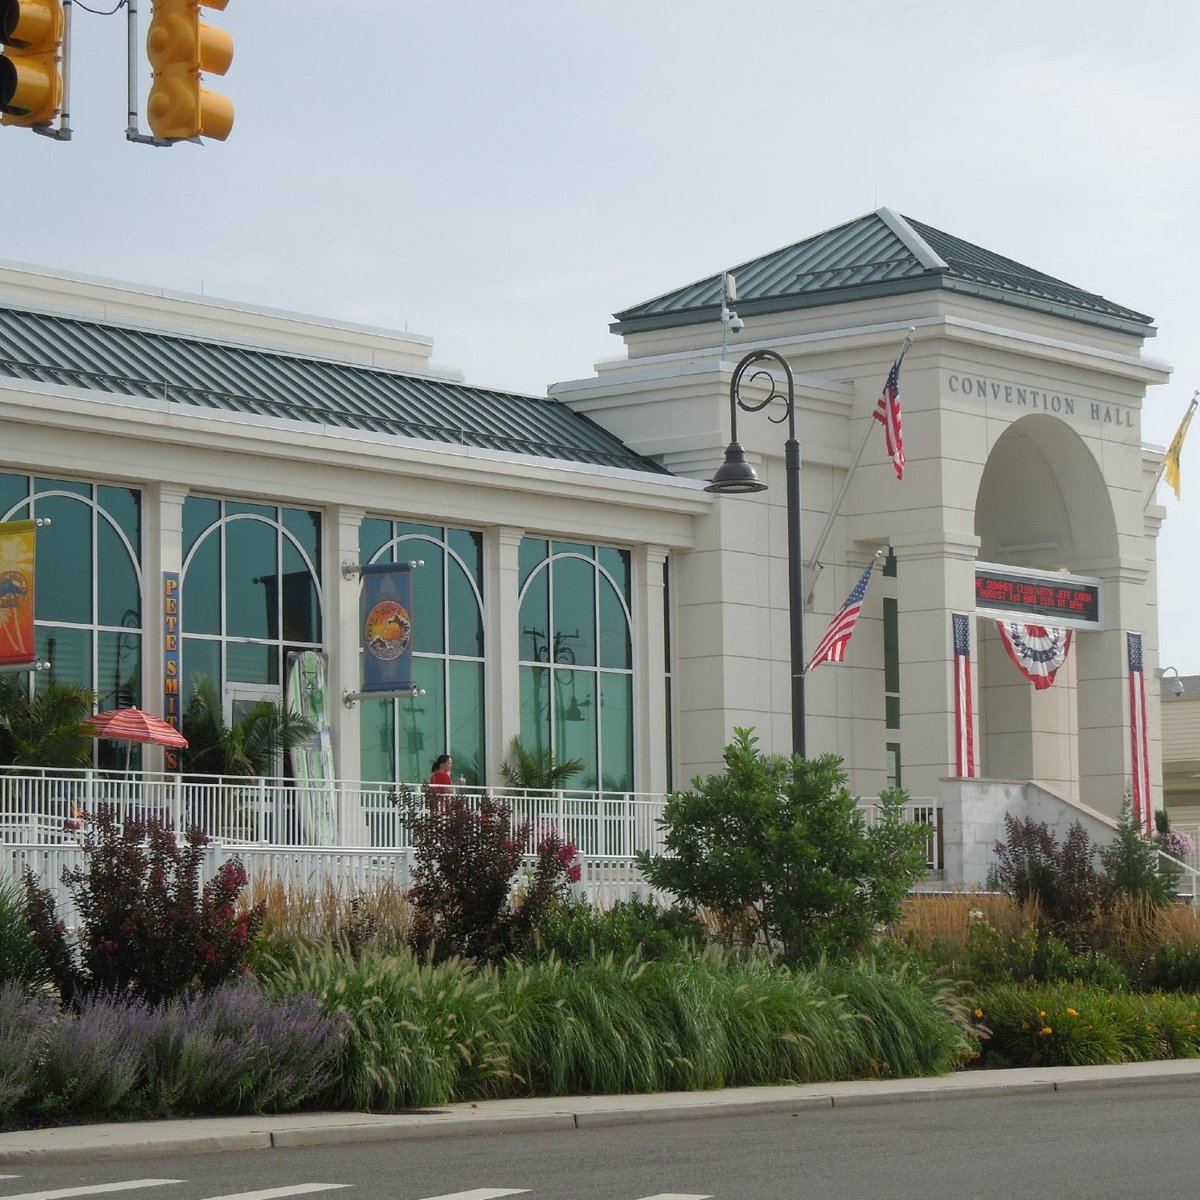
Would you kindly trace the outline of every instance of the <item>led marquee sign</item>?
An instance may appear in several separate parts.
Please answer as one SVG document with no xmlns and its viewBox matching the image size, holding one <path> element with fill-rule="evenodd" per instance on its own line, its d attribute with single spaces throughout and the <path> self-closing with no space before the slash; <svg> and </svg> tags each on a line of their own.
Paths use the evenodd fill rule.
<svg viewBox="0 0 1200 1200">
<path fill-rule="evenodd" d="M 977 611 L 1003 619 L 1081 629 L 1095 629 L 1101 626 L 1101 589 L 1099 580 L 1056 572 L 1042 572 L 977 562 L 975 570 L 975 595 Z"/>
</svg>

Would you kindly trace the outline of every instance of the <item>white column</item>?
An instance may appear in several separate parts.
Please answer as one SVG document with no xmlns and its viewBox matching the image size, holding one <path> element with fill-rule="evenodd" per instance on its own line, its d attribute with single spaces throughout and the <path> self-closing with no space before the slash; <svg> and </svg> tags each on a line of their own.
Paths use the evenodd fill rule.
<svg viewBox="0 0 1200 1200">
<path fill-rule="evenodd" d="M 671 748 L 666 740 L 665 627 L 663 569 L 667 556 L 665 547 L 644 545 L 635 548 L 632 558 L 632 639 L 634 682 L 633 719 L 634 741 L 634 788 L 643 792 L 661 793 L 666 791 Z"/>
<path fill-rule="evenodd" d="M 361 683 L 360 646 L 360 579 L 356 573 L 345 579 L 342 572 L 343 563 L 360 564 L 360 527 L 365 515 L 365 510 L 333 505 L 327 511 L 324 538 L 324 566 L 322 583 L 325 600 L 324 644 L 329 654 L 328 685 L 328 707 L 335 754 L 334 771 L 340 779 L 356 780 L 361 777 L 361 732 L 359 703 L 348 707 L 342 700 L 344 690 L 358 691 Z"/>
<path fill-rule="evenodd" d="M 486 749 L 489 782 L 499 782 L 499 767 L 506 757 L 509 743 L 520 734 L 519 622 L 519 547 L 525 531 L 515 527 L 492 527 L 485 531 L 485 661 Z"/>
</svg>

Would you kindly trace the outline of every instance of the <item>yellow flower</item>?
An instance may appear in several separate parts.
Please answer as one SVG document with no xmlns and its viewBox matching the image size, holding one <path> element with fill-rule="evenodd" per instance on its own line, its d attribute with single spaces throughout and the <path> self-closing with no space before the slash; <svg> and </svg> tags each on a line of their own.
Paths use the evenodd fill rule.
<svg viewBox="0 0 1200 1200">
<path fill-rule="evenodd" d="M 1050 1036 L 1053 1032 L 1052 1027 L 1048 1026 L 1044 1026 L 1041 1030 L 1041 1035 L 1046 1036 Z"/>
<path fill-rule="evenodd" d="M 1047 1014 L 1045 1010 L 1039 1010 L 1038 1015 L 1043 1018 L 1047 1016 Z"/>
<path fill-rule="evenodd" d="M 1027 1022 L 1022 1022 L 1021 1028 L 1026 1031 L 1029 1027 L 1029 1023 Z"/>
<path fill-rule="evenodd" d="M 1077 1010 L 1069 1006 L 1066 1010 L 1066 1015 L 1072 1017 L 1078 1016 Z"/>
<path fill-rule="evenodd" d="M 979 1019 L 983 1018 L 984 1014 L 982 1008 L 976 1007 L 974 1010 L 974 1014 L 975 1018 Z"/>
</svg>

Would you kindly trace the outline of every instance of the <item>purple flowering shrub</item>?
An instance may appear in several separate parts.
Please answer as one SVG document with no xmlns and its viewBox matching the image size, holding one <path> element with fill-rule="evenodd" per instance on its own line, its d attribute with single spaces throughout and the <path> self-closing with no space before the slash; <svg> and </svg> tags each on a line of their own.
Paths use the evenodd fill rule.
<svg viewBox="0 0 1200 1200">
<path fill-rule="evenodd" d="M 247 948 L 263 921 L 263 907 L 239 911 L 238 900 L 248 878 L 238 859 L 228 859 L 202 888 L 199 881 L 208 836 L 196 827 L 187 828 L 181 845 L 172 828 L 158 819 L 128 821 L 119 827 L 111 810 L 103 807 L 84 831 L 84 866 L 62 872 L 80 916 L 73 940 L 58 916 L 52 894 L 26 869 L 26 913 L 36 941 L 65 1006 L 94 993 L 137 997 L 152 1004 L 217 987 L 242 971 Z"/>
<path fill-rule="evenodd" d="M 414 908 L 410 937 L 414 950 L 439 962 L 456 955 L 487 963 L 523 953 L 531 946 L 535 932 L 568 896 L 571 884 L 580 878 L 576 850 L 555 831 L 546 832 L 537 843 L 536 859 L 522 887 L 515 886 L 532 828 L 528 821 L 514 828 L 509 805 L 485 794 L 473 808 L 461 795 L 429 795 L 423 807 L 409 801 L 404 815 L 412 833 L 414 851 L 413 884 L 408 896 Z"/>
<path fill-rule="evenodd" d="M 29 1083 L 35 1076 L 47 1030 L 55 1018 L 56 1006 L 50 998 L 32 993 L 16 983 L 0 983 L 0 1122 L 4 1121 L 21 1105 L 29 1090 Z"/>
</svg>

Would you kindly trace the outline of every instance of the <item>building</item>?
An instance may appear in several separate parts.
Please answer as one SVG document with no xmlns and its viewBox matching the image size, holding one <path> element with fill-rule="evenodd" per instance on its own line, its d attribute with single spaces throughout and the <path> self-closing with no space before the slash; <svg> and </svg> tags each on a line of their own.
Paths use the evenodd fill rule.
<svg viewBox="0 0 1200 1200">
<path fill-rule="evenodd" d="M 134 701 L 172 716 L 198 674 L 217 681 L 228 703 L 280 692 L 290 650 L 326 651 L 332 695 L 356 692 L 360 676 L 359 563 L 421 559 L 414 576 L 415 697 L 331 705 L 336 774 L 345 778 L 414 780 L 447 745 L 472 783 L 492 781 L 513 736 L 585 762 L 580 787 L 655 793 L 716 767 L 733 726 L 754 726 L 767 750 L 791 748 L 787 526 L 780 402 L 740 417 L 739 437 L 769 491 L 731 500 L 704 491 L 729 441 L 731 375 L 745 353 L 768 348 L 791 364 L 802 459 L 802 547 L 826 543 L 804 575 L 806 645 L 813 646 L 869 561 L 884 552 L 844 664 L 822 666 L 806 678 L 807 751 L 842 755 L 854 790 L 868 796 L 892 781 L 947 808 L 949 837 L 968 842 L 982 799 L 1033 784 L 1065 806 L 1115 815 L 1131 778 L 1127 633 L 1142 633 L 1146 675 L 1157 666 L 1155 539 L 1165 511 L 1148 500 L 1162 455 L 1140 440 L 1146 387 L 1167 381 L 1169 368 L 1143 355 L 1150 318 L 884 208 L 733 268 L 738 321 L 731 320 L 727 275 L 721 271 L 616 314 L 625 354 L 536 398 L 475 388 L 433 362 L 431 339 L 8 264 L 0 273 L 0 518 L 51 516 L 38 541 L 38 647 L 58 678 L 88 683 L 106 706 Z M 1013 619 L 1073 625 L 1074 642 L 1052 688 L 1033 689 L 1008 660 L 994 618 L 1010 608 Z M 975 774 L 999 790 L 962 776 L 952 634 L 954 612 L 970 619 Z M 907 470 L 898 480 L 872 416 L 886 375 L 911 329 L 901 382 Z M 1157 689 L 1150 689 L 1149 756 L 1158 767 Z M 175 649 L 183 667 L 178 696 L 163 675 Z M 1005 603 L 976 603 L 994 585 L 1007 585 Z M 181 603 L 174 614 L 163 598 L 177 578 Z"/>
</svg>

